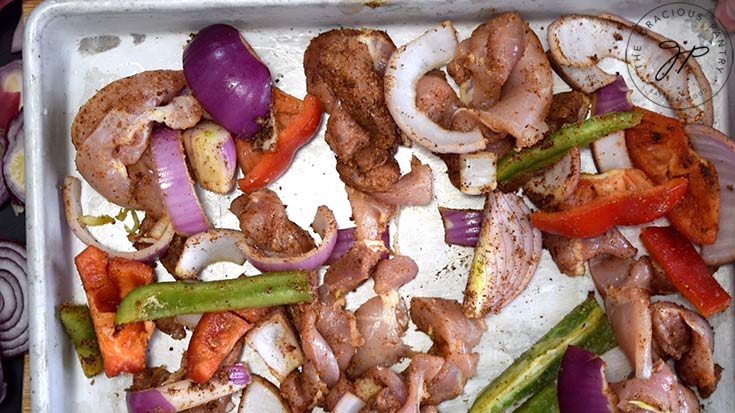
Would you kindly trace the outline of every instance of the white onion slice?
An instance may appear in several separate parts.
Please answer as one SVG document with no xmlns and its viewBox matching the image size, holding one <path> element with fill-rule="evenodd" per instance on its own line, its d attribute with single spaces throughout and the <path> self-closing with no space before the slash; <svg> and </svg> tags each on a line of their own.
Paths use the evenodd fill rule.
<svg viewBox="0 0 735 413">
<path fill-rule="evenodd" d="M 365 402 L 355 395 L 349 392 L 348 392 L 343 395 L 335 406 L 333 413 L 359 413 L 364 406 L 365 406 Z"/>
<path fill-rule="evenodd" d="M 81 204 L 81 184 L 80 180 L 74 177 L 68 176 L 64 179 L 63 191 L 65 211 L 68 224 L 73 233 L 85 244 L 94 246 L 104 251 L 110 255 L 137 261 L 150 262 L 155 260 L 165 253 L 175 233 L 167 217 L 162 218 L 166 223 L 166 230 L 160 238 L 153 244 L 141 250 L 129 252 L 127 251 L 117 251 L 103 245 L 88 231 L 87 227 L 78 220 L 83 215 Z"/>
<path fill-rule="evenodd" d="M 289 374 L 303 363 L 304 356 L 292 325 L 281 311 L 275 311 L 256 327 L 248 332 L 245 337 L 246 343 L 259 354 L 271 372 L 279 381 L 283 381 Z"/>
<path fill-rule="evenodd" d="M 459 155 L 459 165 L 460 187 L 461 192 L 471 195 L 479 195 L 485 193 L 492 192 L 496 187 L 496 172 L 497 154 L 490 152 L 482 151 L 474 153 Z"/>
<path fill-rule="evenodd" d="M 426 73 L 449 62 L 454 56 L 458 43 L 455 29 L 450 21 L 445 21 L 397 50 L 392 54 L 385 76 L 385 94 L 386 104 L 392 116 L 400 128 L 410 139 L 434 152 L 441 153 L 471 153 L 485 148 L 485 140 L 477 128 L 469 132 L 459 132 L 446 130 L 434 122 L 416 106 L 416 86 L 419 79 Z"/>
<path fill-rule="evenodd" d="M 191 236 L 186 240 L 175 269 L 175 275 L 181 279 L 196 279 L 200 271 L 208 265 L 217 262 L 226 261 L 241 265 L 245 262 L 246 257 L 238 246 L 238 243 L 247 241 L 245 235 L 240 231 L 229 229 L 210 229 Z"/>
<path fill-rule="evenodd" d="M 242 398 L 238 409 L 238 413 L 291 413 L 291 410 L 281 397 L 279 389 L 266 379 L 257 375 L 251 375 L 251 382 L 243 391 Z"/>
</svg>

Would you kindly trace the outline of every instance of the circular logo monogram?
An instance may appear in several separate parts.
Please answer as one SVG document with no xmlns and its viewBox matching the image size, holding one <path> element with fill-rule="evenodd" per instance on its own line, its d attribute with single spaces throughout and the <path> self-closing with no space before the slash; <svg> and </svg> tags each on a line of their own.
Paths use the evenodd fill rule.
<svg viewBox="0 0 735 413">
<path fill-rule="evenodd" d="M 675 2 L 659 6 L 645 14 L 637 23 L 637 30 L 629 37 L 626 50 L 626 59 L 629 63 L 628 70 L 635 86 L 647 99 L 658 105 L 669 108 L 676 106 L 683 109 L 701 105 L 712 99 L 726 84 L 731 71 L 733 59 L 733 45 L 727 33 L 717 21 L 712 12 L 698 5 L 684 2 Z M 673 74 L 686 70 L 691 60 L 696 60 L 711 86 L 711 94 L 701 88 L 697 82 L 689 81 L 689 96 L 665 97 L 659 88 L 662 82 L 667 82 Z M 671 57 L 667 59 L 657 59 L 656 62 L 646 61 L 646 50 L 650 51 L 651 37 L 659 49 L 665 49 Z M 655 73 L 645 82 L 635 75 L 633 68 L 652 64 L 656 66 L 652 68 Z M 671 102 L 671 99 L 679 99 L 679 102 Z"/>
</svg>

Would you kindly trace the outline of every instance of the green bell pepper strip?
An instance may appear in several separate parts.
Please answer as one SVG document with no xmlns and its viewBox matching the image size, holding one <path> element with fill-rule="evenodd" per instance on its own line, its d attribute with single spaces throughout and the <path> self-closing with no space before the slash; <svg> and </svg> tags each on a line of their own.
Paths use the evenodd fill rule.
<svg viewBox="0 0 735 413">
<path fill-rule="evenodd" d="M 65 330 L 72 342 L 74 348 L 77 353 L 82 369 L 86 377 L 92 377 L 100 373 L 103 368 L 103 360 L 93 325 L 89 309 L 87 305 L 68 303 L 64 303 L 59 308 L 60 317 Z"/>
<path fill-rule="evenodd" d="M 308 278 L 308 273 L 304 271 L 288 271 L 286 272 L 276 272 L 225 280 L 206 282 L 171 282 L 155 283 L 136 287 L 119 304 L 116 315 L 116 324 L 147 320 L 152 320 L 179 315 L 232 310 L 255 307 L 263 307 L 290 304 L 312 300 Z"/>
<path fill-rule="evenodd" d="M 529 398 L 520 406 L 513 413 L 560 413 L 557 394 L 557 386 L 556 382 L 551 382 L 544 387 L 538 392 Z"/>
<path fill-rule="evenodd" d="M 468 413 L 500 413 L 513 404 L 539 391 L 556 379 L 563 355 L 570 344 L 590 349 L 600 349 L 615 346 L 615 337 L 606 315 L 591 293 L 586 300 L 576 307 L 530 348 L 520 356 L 502 373 L 480 392 Z"/>
<path fill-rule="evenodd" d="M 623 112 L 614 112 L 592 117 L 578 123 L 565 125 L 535 145 L 517 152 L 512 151 L 500 158 L 497 164 L 496 177 L 498 183 L 507 183 L 520 176 L 553 164 L 563 157 L 566 153 L 574 147 L 583 147 L 611 133 L 638 125 L 641 121 L 643 115 L 641 111 L 627 111 Z"/>
</svg>

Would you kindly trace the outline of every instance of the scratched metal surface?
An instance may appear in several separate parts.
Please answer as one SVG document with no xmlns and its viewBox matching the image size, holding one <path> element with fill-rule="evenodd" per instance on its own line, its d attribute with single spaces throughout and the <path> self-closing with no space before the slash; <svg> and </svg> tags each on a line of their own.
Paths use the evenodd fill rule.
<svg viewBox="0 0 735 413">
<path fill-rule="evenodd" d="M 84 301 L 84 295 L 71 258 L 84 247 L 66 228 L 59 188 L 65 175 L 77 175 L 68 131 L 77 109 L 100 88 L 115 79 L 149 69 L 180 69 L 182 48 L 189 34 L 210 23 L 226 22 L 238 27 L 270 68 L 278 86 L 300 97 L 305 91 L 301 56 L 310 39 L 321 31 L 338 26 L 368 26 L 386 29 L 398 46 L 447 18 L 455 21 L 462 37 L 468 36 L 473 27 L 496 12 L 516 9 L 527 19 L 545 44 L 545 26 L 560 14 L 612 12 L 635 20 L 657 4 L 642 5 L 630 0 L 599 8 L 590 2 L 568 0 L 545 2 L 522 0 L 487 3 L 478 1 L 387 2 L 374 9 L 360 3 L 268 0 L 250 2 L 185 0 L 181 1 L 64 1 L 43 3 L 29 21 L 24 54 L 27 104 L 28 247 L 31 282 L 32 343 L 31 347 L 32 407 L 37 412 L 95 411 L 125 412 L 124 389 L 130 385 L 130 377 L 85 379 L 54 311 L 57 305 L 67 300 Z M 477 375 L 468 382 L 463 395 L 442 405 L 440 411 L 464 411 L 480 389 L 594 289 L 589 276 L 572 278 L 560 274 L 546 252 L 529 287 L 500 314 L 487 317 L 488 330 L 476 350 L 481 354 Z M 434 171 L 434 199 L 429 206 L 405 208 L 392 224 L 394 249 L 414 258 L 421 268 L 418 278 L 401 290 L 402 297 L 437 296 L 461 299 L 472 249 L 445 246 L 437 205 L 481 208 L 482 198 L 463 196 L 449 184 L 443 164 L 425 150 L 401 148 L 398 156 L 405 171 L 412 153 L 431 165 Z M 350 226 L 348 201 L 334 168 L 334 157 L 324 141 L 321 133 L 299 153 L 290 171 L 272 187 L 283 199 L 293 220 L 305 227 L 320 204 L 333 208 L 341 227 Z M 706 412 L 733 411 L 735 395 L 733 370 L 735 330 L 732 309 L 711 319 L 716 329 L 716 359 L 725 369 L 718 391 L 704 403 Z M 156 332 L 150 352 L 149 365 L 164 364 L 175 370 L 187 341 L 174 341 Z M 237 221 L 227 208 L 234 195 L 221 196 L 199 191 L 214 226 L 236 227 Z M 83 205 L 88 214 L 114 213 L 118 210 L 84 184 Z M 715 99 L 717 125 L 726 132 L 733 126 L 726 113 L 733 89 L 731 83 Z M 129 249 L 121 227 L 96 229 L 96 235 L 110 246 Z M 207 268 L 203 278 L 231 277 L 253 268 L 221 264 Z M 610 361 L 610 376 L 619 380 L 630 367 L 615 350 L 606 356 Z M 412 327 L 405 338 L 416 350 L 427 350 L 431 341 Z M 348 297 L 349 307 L 354 309 L 372 294 L 370 282 Z M 733 290 L 731 266 L 720 269 L 717 276 L 729 292 Z M 255 372 L 264 373 L 264 366 L 256 354 L 246 350 L 245 357 Z M 638 238 L 634 229 L 625 229 L 627 236 L 636 243 Z M 585 169 L 592 170 L 589 152 L 585 152 Z M 637 92 L 633 99 L 641 105 L 649 104 Z M 159 271 L 160 279 L 169 279 L 169 275 Z"/>
</svg>

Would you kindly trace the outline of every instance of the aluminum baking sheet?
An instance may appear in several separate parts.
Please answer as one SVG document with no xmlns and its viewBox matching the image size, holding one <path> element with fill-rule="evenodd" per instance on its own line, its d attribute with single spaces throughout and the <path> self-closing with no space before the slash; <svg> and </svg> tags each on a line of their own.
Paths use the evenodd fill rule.
<svg viewBox="0 0 735 413">
<path fill-rule="evenodd" d="M 545 42 L 545 26 L 560 14 L 612 12 L 636 20 L 658 4 L 627 0 L 604 6 L 583 0 L 535 1 L 524 0 L 484 1 L 393 1 L 373 3 L 265 0 L 246 2 L 202 0 L 156 1 L 71 1 L 44 2 L 32 15 L 27 26 L 24 55 L 25 68 L 28 204 L 27 222 L 31 299 L 31 404 L 34 412 L 125 412 L 124 389 L 130 385 L 130 377 L 85 379 L 55 312 L 58 304 L 69 300 L 84 302 L 84 295 L 71 258 L 84 247 L 66 228 L 60 189 L 65 174 L 77 175 L 69 132 L 76 110 L 99 89 L 114 79 L 150 69 L 180 69 L 182 49 L 190 33 L 214 22 L 226 22 L 240 29 L 271 70 L 278 86 L 295 95 L 305 94 L 302 54 L 310 39 L 322 31 L 339 26 L 377 27 L 386 30 L 399 45 L 446 19 L 454 20 L 463 38 L 478 24 L 499 11 L 518 10 Z M 545 251 L 540 266 L 526 291 L 499 314 L 487 317 L 488 330 L 476 350 L 481 354 L 477 375 L 468 382 L 463 395 L 440 406 L 444 412 L 464 411 L 480 389 L 594 289 L 590 278 L 561 276 Z M 415 295 L 460 298 L 466 281 L 472 249 L 445 246 L 437 205 L 481 208 L 482 199 L 463 196 L 448 183 L 444 165 L 428 152 L 402 148 L 398 155 L 405 171 L 412 152 L 434 169 L 434 200 L 428 206 L 405 208 L 393 223 L 393 248 L 416 259 L 420 267 L 419 277 L 400 291 L 406 300 Z M 308 225 L 318 205 L 325 204 L 333 209 L 341 226 L 349 226 L 349 207 L 343 187 L 336 174 L 334 156 L 323 141 L 323 126 L 320 135 L 299 152 L 292 167 L 273 187 L 288 206 L 290 217 L 303 226 Z M 716 359 L 725 369 L 717 392 L 704 403 L 706 412 L 735 411 L 734 352 L 735 328 L 732 308 L 710 319 L 716 330 Z M 164 364 L 175 370 L 186 341 L 174 341 L 156 332 L 150 351 L 149 365 Z M 209 216 L 215 226 L 236 227 L 236 218 L 227 211 L 231 196 L 223 197 L 201 192 Z M 732 102 L 732 81 L 715 99 L 717 126 L 726 132 L 734 129 L 726 109 Z M 85 184 L 83 191 L 84 210 L 99 213 L 117 211 Z M 206 269 L 205 278 L 230 277 L 253 269 L 221 264 Z M 102 230 L 96 234 L 113 246 L 126 247 L 120 228 Z M 405 338 L 416 350 L 427 350 L 431 341 L 412 327 Z M 611 352 L 611 375 L 620 379 L 629 367 L 619 353 Z M 349 297 L 349 306 L 354 309 L 371 295 L 370 283 Z M 732 294 L 732 266 L 720 269 L 716 276 Z M 258 356 L 246 350 L 245 357 L 256 373 L 265 370 Z M 638 104 L 651 105 L 636 93 Z M 589 153 L 585 153 L 585 168 L 590 169 Z M 158 272 L 163 280 L 169 275 Z"/>
</svg>

